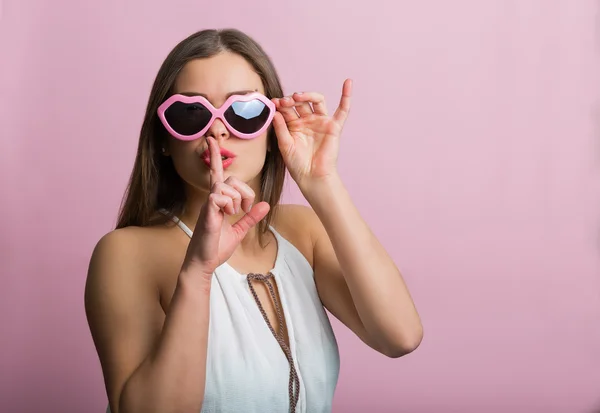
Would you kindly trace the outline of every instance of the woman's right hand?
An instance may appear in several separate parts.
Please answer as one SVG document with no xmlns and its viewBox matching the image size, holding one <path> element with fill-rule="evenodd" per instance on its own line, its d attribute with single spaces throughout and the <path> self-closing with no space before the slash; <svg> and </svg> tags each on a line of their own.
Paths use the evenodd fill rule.
<svg viewBox="0 0 600 413">
<path fill-rule="evenodd" d="M 184 262 L 184 267 L 190 268 L 204 276 L 211 277 L 215 269 L 229 259 L 248 231 L 264 218 L 269 211 L 270 207 L 268 203 L 262 201 L 253 206 L 255 196 L 254 191 L 245 183 L 233 177 L 229 177 L 225 182 L 223 178 L 223 166 L 219 145 L 213 137 L 207 137 L 210 153 L 210 193 L 206 202 L 201 209 L 194 233 L 191 239 Z M 232 225 L 225 215 L 236 215 L 241 212 L 245 214 L 236 222 Z"/>
</svg>

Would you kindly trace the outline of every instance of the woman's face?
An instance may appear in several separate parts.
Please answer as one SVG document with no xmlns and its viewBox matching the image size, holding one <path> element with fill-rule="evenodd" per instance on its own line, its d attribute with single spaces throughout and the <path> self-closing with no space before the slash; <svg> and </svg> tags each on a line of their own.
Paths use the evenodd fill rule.
<svg viewBox="0 0 600 413">
<path fill-rule="evenodd" d="M 264 165 L 267 148 L 267 132 L 253 139 L 247 140 L 238 138 L 228 130 L 220 119 L 215 119 L 204 137 L 191 141 L 182 141 L 170 136 L 166 153 L 172 158 L 176 171 L 188 185 L 204 192 L 209 190 L 210 180 L 209 174 L 210 168 L 205 162 L 204 157 L 208 147 L 205 137 L 212 136 L 218 143 L 221 148 L 232 153 L 234 157 L 233 162 L 224 169 L 224 179 L 233 176 L 255 188 L 259 188 L 260 173 Z M 264 88 L 261 79 L 251 66 L 242 56 L 229 52 L 225 52 L 212 57 L 190 61 L 184 66 L 175 83 L 174 93 L 193 95 L 203 95 L 215 108 L 219 108 L 232 94 L 243 94 L 256 91 L 264 94 Z"/>
</svg>

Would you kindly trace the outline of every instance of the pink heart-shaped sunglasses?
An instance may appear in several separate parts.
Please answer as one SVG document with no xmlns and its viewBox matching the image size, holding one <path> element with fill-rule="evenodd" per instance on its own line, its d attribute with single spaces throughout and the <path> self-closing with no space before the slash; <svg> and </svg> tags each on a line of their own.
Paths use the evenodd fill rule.
<svg viewBox="0 0 600 413">
<path fill-rule="evenodd" d="M 157 112 L 162 123 L 169 133 L 177 139 L 188 141 L 203 137 L 216 118 L 220 119 L 234 136 L 243 139 L 252 139 L 262 134 L 269 126 L 272 121 L 276 108 L 272 101 L 265 96 L 257 92 L 253 92 L 245 95 L 234 95 L 228 98 L 222 106 L 217 109 L 204 96 L 189 96 L 178 94 L 173 95 L 160 105 Z"/>
</svg>

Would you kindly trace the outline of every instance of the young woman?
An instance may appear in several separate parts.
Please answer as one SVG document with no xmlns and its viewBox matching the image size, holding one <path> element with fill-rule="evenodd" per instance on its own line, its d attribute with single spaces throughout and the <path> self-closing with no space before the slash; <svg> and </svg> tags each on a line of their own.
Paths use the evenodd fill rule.
<svg viewBox="0 0 600 413">
<path fill-rule="evenodd" d="M 317 93 L 295 93 L 284 98 L 279 79 L 269 58 L 254 40 L 237 30 L 205 30 L 192 35 L 176 46 L 161 66 L 151 92 L 141 132 L 136 160 L 116 229 L 100 239 L 91 258 L 85 293 L 87 319 L 100 360 L 112 413 L 225 412 L 330 412 L 339 369 L 338 349 L 325 308 L 372 348 L 390 357 L 399 357 L 416 349 L 422 338 L 421 322 L 399 271 L 357 211 L 335 167 L 341 131 L 350 108 L 351 80 L 345 80 L 338 109 L 329 116 L 323 96 Z M 286 168 L 312 207 L 279 204 Z"/>
</svg>

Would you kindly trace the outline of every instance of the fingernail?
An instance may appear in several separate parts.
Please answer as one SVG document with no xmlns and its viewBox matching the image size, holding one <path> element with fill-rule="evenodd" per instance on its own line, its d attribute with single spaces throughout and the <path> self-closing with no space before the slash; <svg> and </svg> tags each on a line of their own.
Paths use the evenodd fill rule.
<svg viewBox="0 0 600 413">
<path fill-rule="evenodd" d="M 301 95 L 304 93 L 302 92 L 296 92 L 297 95 Z"/>
</svg>

